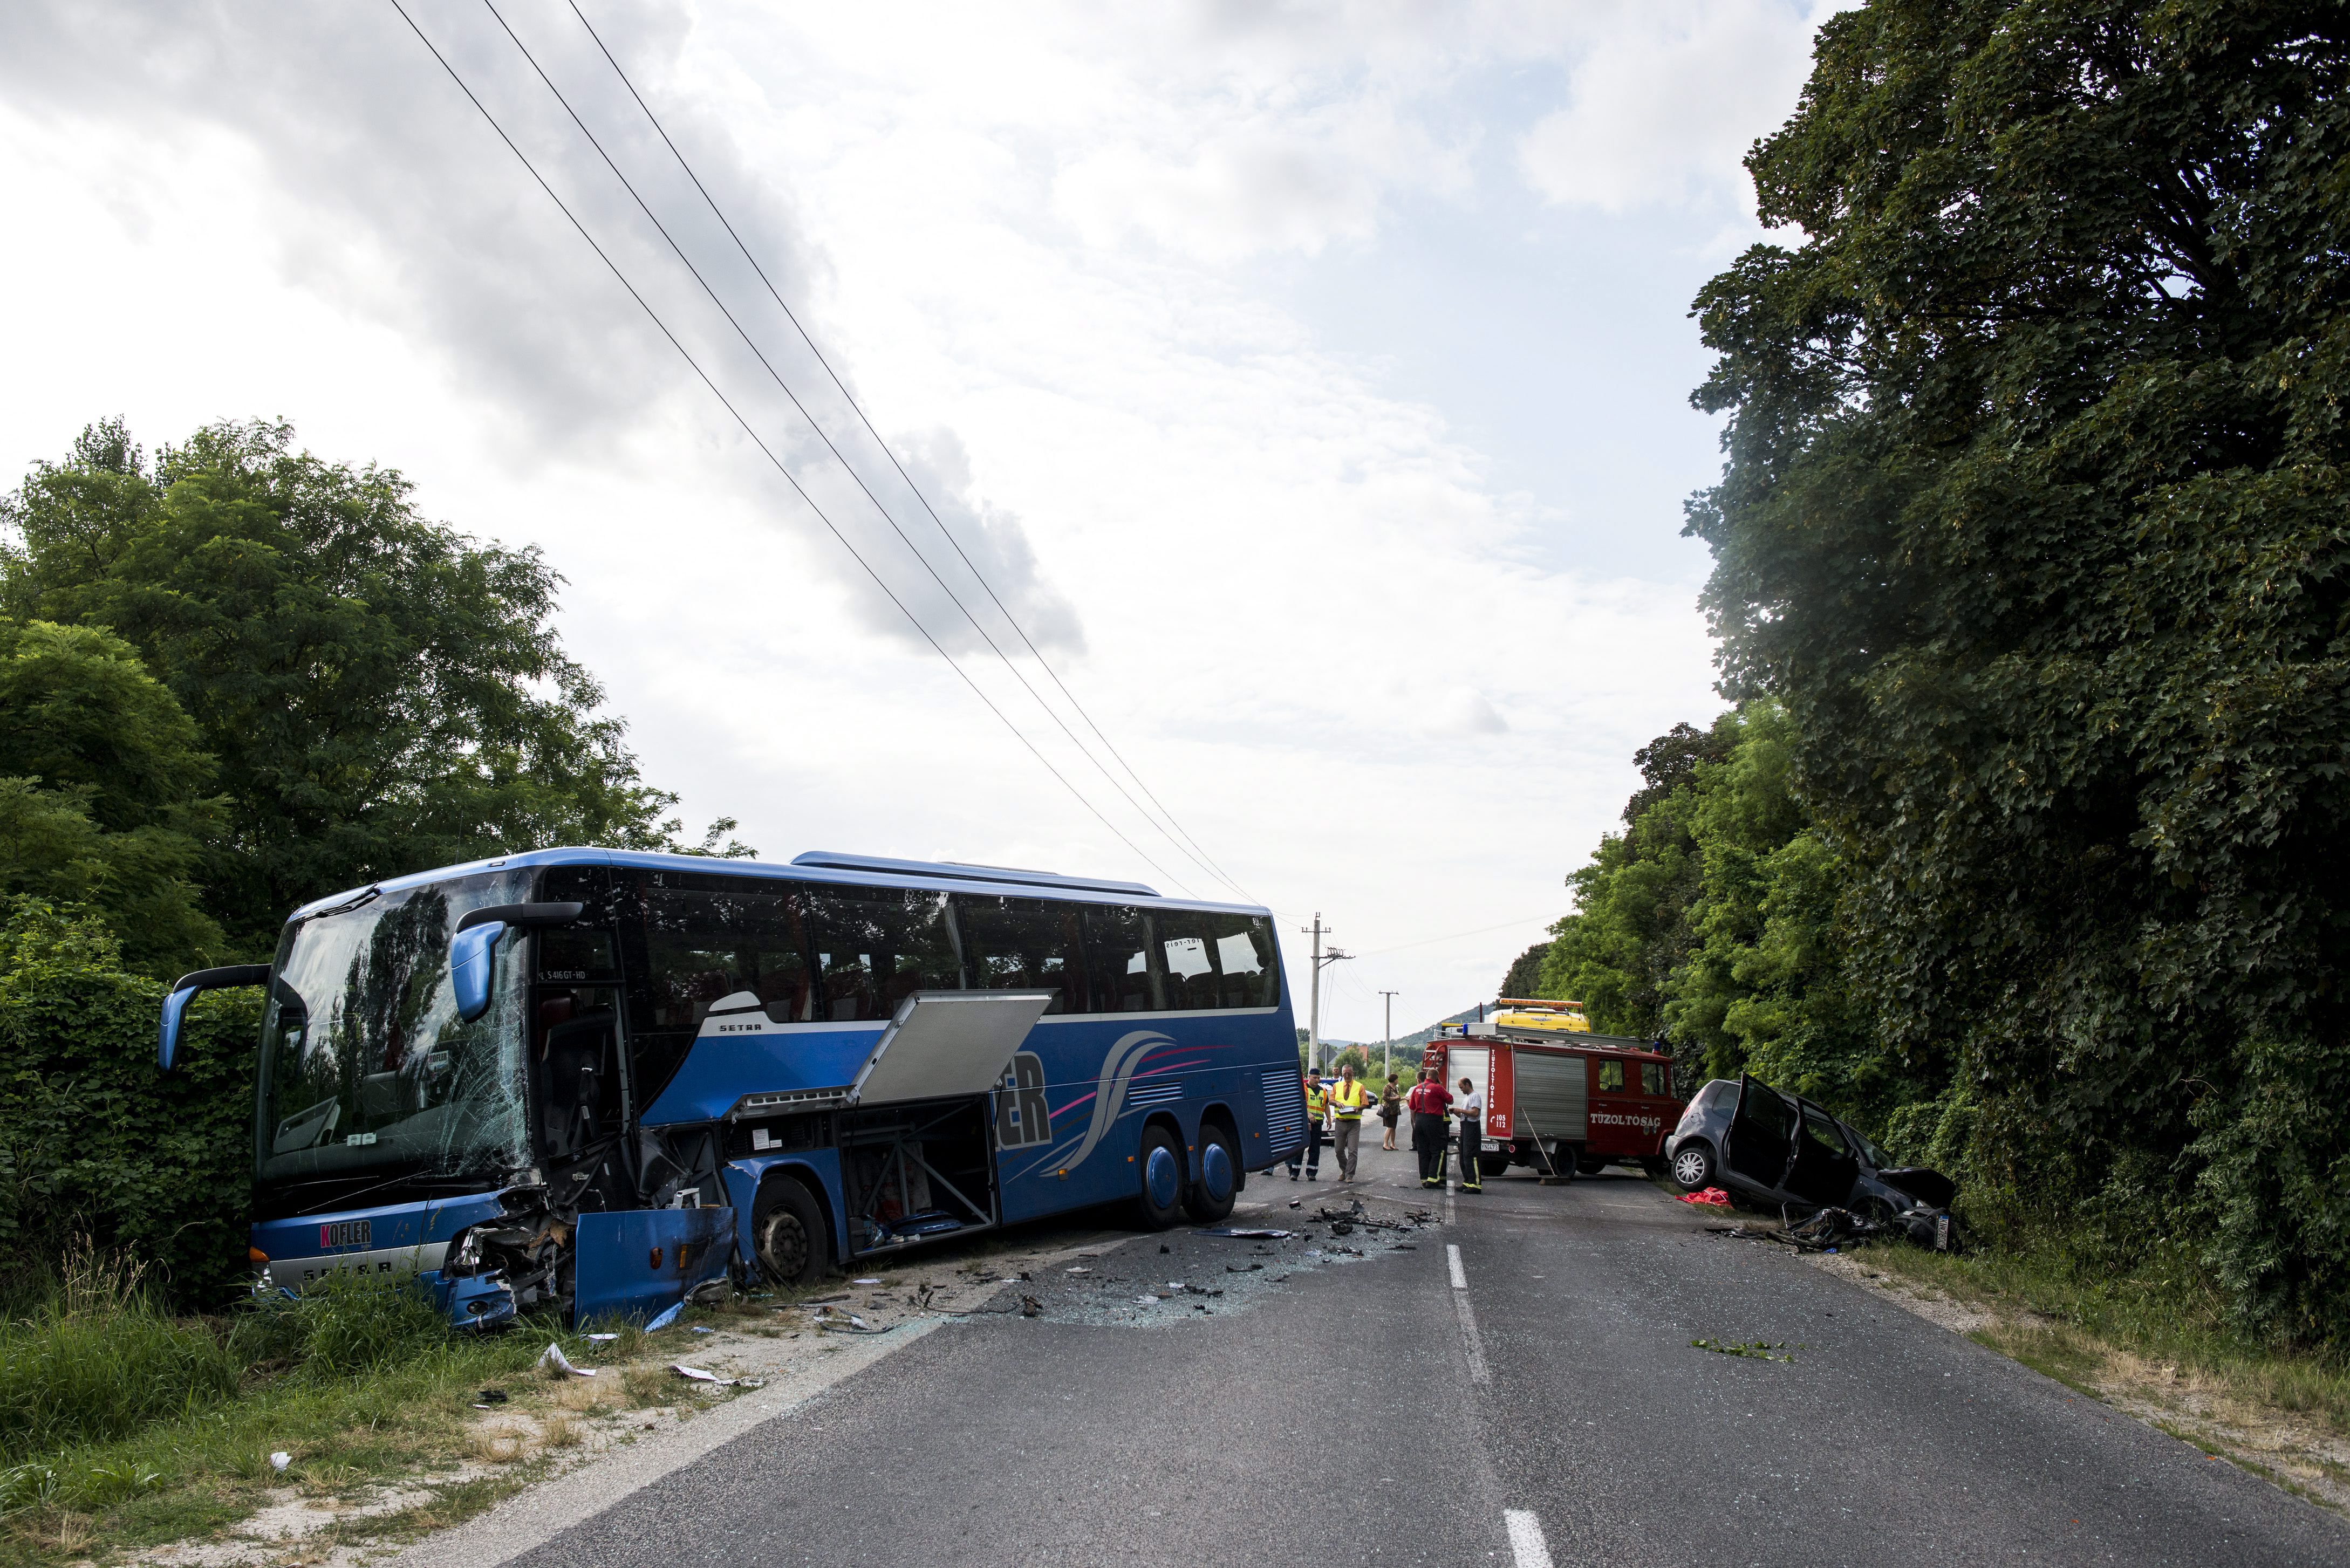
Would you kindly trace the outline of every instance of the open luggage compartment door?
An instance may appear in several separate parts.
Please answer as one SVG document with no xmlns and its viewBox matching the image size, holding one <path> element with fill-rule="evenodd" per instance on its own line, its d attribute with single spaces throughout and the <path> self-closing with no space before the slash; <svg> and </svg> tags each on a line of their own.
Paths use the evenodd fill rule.
<svg viewBox="0 0 2350 1568">
<path fill-rule="evenodd" d="M 975 992 L 917 991 L 900 1004 L 850 1085 L 846 1103 L 852 1106 L 982 1095 L 996 1087 L 1010 1059 L 1058 992 L 1009 990 Z"/>
</svg>

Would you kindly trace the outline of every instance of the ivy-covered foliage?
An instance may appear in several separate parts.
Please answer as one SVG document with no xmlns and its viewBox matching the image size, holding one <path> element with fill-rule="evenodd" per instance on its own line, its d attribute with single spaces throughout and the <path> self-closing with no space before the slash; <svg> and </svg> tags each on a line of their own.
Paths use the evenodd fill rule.
<svg viewBox="0 0 2350 1568">
<path fill-rule="evenodd" d="M 1717 556 L 1707 595 L 1733 696 L 1770 696 L 1788 716 L 1793 785 L 1846 880 L 1840 919 L 1885 1072 L 1966 1085 L 1977 1172 L 2025 1209 L 2095 1217 L 2148 1237 L 2196 1233 L 2249 1328 L 2304 1339 L 2350 1336 L 2350 30 L 2338 5 L 2197 0 L 1877 0 L 1826 22 L 1798 113 L 1750 156 L 1763 219 L 1800 232 L 1797 246 L 1758 245 L 1704 289 L 1698 313 L 1718 362 L 1698 401 L 1730 416 L 1723 482 L 1691 504 L 1690 525 Z"/>
<path fill-rule="evenodd" d="M 119 942 L 102 919 L 16 895 L 0 900 L 0 1260 L 6 1260 L 0 1294 L 38 1294 L 42 1273 L 78 1234 L 104 1249 L 125 1246 L 153 1265 L 160 1284 L 177 1301 L 214 1302 L 248 1271 L 245 1231 L 253 1148 L 253 1075 L 257 1037 L 257 1002 L 251 992 L 209 993 L 190 1009 L 178 1069 L 167 1075 L 157 1070 L 154 1044 L 163 986 L 123 968 Z"/>
</svg>

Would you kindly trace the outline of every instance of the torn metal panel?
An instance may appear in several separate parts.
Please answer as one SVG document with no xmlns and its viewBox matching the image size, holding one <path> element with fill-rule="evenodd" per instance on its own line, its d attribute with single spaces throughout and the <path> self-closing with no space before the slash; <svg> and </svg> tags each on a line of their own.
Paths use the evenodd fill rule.
<svg viewBox="0 0 2350 1568">
<path fill-rule="evenodd" d="M 724 1274 L 733 1257 L 735 1210 L 715 1207 L 579 1214 L 576 1241 L 575 1324 L 603 1318 L 650 1318 L 683 1300 L 690 1290 Z"/>
</svg>

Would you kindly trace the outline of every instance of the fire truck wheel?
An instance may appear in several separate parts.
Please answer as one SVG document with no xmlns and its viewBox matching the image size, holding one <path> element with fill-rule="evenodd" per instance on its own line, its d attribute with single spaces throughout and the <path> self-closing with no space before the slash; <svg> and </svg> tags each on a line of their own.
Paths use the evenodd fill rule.
<svg viewBox="0 0 2350 1568">
<path fill-rule="evenodd" d="M 1198 1175 L 1186 1196 L 1185 1208 L 1192 1221 L 1204 1225 L 1216 1224 L 1229 1216 L 1236 1201 L 1238 1162 L 1230 1136 L 1220 1127 L 1211 1122 L 1201 1127 L 1199 1144 Z"/>
<path fill-rule="evenodd" d="M 813 1283 L 824 1275 L 829 1257 L 828 1238 L 820 1206 L 802 1183 L 785 1176 L 768 1182 L 762 1192 L 754 1223 L 754 1238 L 760 1263 L 769 1277 L 785 1284 Z"/>
<path fill-rule="evenodd" d="M 1164 1127 L 1154 1126 L 1145 1129 L 1137 1158 L 1139 1183 L 1137 1204 L 1145 1229 L 1163 1231 L 1180 1220 L 1184 1186 L 1184 1161 L 1175 1138 Z"/>
<path fill-rule="evenodd" d="M 1692 1138 L 1679 1146 L 1672 1158 L 1672 1174 L 1676 1182 L 1693 1192 L 1715 1184 L 1716 1168 L 1713 1152 L 1709 1145 L 1700 1139 Z"/>
<path fill-rule="evenodd" d="M 1482 1175 L 1486 1179 L 1497 1178 L 1506 1173 L 1512 1165 L 1512 1155 L 1508 1149 L 1480 1151 L 1479 1163 Z"/>
<path fill-rule="evenodd" d="M 1644 1173 L 1652 1179 L 1661 1178 L 1667 1173 L 1669 1167 L 1668 1163 L 1661 1155 L 1642 1158 L 1639 1163 Z"/>
</svg>

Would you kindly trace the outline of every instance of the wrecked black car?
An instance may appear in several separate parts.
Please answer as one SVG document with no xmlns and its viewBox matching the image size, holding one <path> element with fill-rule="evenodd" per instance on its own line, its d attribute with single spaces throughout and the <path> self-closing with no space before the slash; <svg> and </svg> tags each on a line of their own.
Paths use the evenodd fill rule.
<svg viewBox="0 0 2350 1568">
<path fill-rule="evenodd" d="M 1715 1185 L 1750 1201 L 1771 1206 L 1846 1209 L 1866 1220 L 1884 1221 L 1917 1210 L 1946 1211 L 1956 1191 L 1951 1179 L 1929 1168 L 1897 1166 L 1860 1132 L 1809 1100 L 1783 1093 L 1747 1075 L 1737 1080 L 1715 1079 L 1700 1088 L 1666 1143 L 1666 1156 L 1676 1181 L 1693 1191 Z"/>
</svg>

